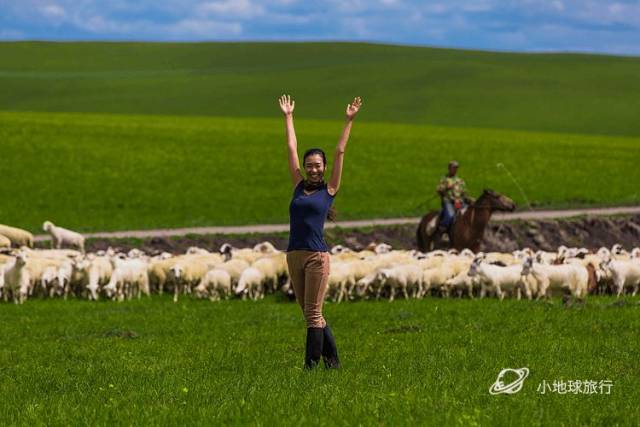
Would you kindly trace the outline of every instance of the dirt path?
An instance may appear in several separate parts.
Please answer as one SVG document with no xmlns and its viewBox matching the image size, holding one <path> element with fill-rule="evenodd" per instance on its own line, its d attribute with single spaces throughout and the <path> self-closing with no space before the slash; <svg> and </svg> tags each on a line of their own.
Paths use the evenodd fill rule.
<svg viewBox="0 0 640 427">
<path fill-rule="evenodd" d="M 135 230 L 89 233 L 83 235 L 88 238 L 140 238 L 182 236 L 190 234 L 202 235 L 207 234 L 236 234 L 286 232 L 290 229 L 288 224 L 264 224 L 262 225 L 197 227 L 189 228 Z M 526 211 L 510 213 L 500 213 L 492 215 L 492 221 L 527 220 L 566 218 L 585 215 L 594 216 L 606 216 L 624 214 L 631 215 L 640 213 L 640 206 L 593 208 L 583 209 Z M 345 228 L 353 228 L 386 225 L 418 224 L 420 217 L 407 217 L 405 218 L 371 219 L 350 221 L 326 222 L 325 229 L 338 227 Z M 47 235 L 36 235 L 35 241 L 45 241 L 51 238 Z"/>
</svg>

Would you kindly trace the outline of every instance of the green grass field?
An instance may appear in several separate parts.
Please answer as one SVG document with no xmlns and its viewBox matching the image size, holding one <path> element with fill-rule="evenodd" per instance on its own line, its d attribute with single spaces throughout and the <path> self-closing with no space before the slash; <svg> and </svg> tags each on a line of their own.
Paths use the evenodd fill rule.
<svg viewBox="0 0 640 427">
<path fill-rule="evenodd" d="M 318 145 L 328 152 L 330 165 L 343 122 L 344 107 L 356 95 L 362 95 L 365 104 L 354 126 L 345 161 L 342 187 L 335 203 L 341 220 L 419 215 L 438 206 L 433 189 L 452 157 L 461 162 L 460 175 L 467 180 L 472 196 L 488 187 L 511 196 L 521 207 L 560 207 L 639 204 L 640 123 L 636 118 L 640 96 L 640 58 L 565 54 L 518 54 L 355 43 L 92 43 L 0 42 L 0 167 L 6 184 L 0 187 L 0 221 L 37 232 L 45 219 L 82 231 L 287 222 L 291 188 L 287 171 L 284 125 L 275 99 L 284 92 L 294 95 L 299 151 Z M 524 190 L 523 194 L 506 170 L 495 166 L 502 162 Z"/>
<path fill-rule="evenodd" d="M 640 135 L 637 113 L 640 106 L 640 58 L 573 54 L 518 54 L 357 43 L 80 43 L 7 42 L 0 45 L 0 110 L 95 112 L 126 114 L 198 115 L 236 117 L 274 117 L 277 113 L 276 98 L 284 92 L 295 96 L 299 118 L 332 119 L 340 117 L 347 103 L 357 94 L 365 100 L 361 120 L 467 127 L 504 128 L 591 134 Z"/>
<path fill-rule="evenodd" d="M 639 204 L 640 106 L 640 58 L 587 55 L 500 53 L 349 43 L 17 43 L 0 43 L 0 221 L 40 233 L 44 219 L 80 231 L 287 222 L 291 188 L 287 169 L 283 122 L 275 99 L 286 92 L 295 97 L 299 152 L 316 145 L 326 149 L 331 164 L 346 104 L 357 94 L 365 100 L 347 149 L 342 186 L 335 202 L 339 219 L 414 216 L 437 206 L 433 191 L 449 160 L 456 157 L 473 196 L 488 187 L 510 196 L 524 209 L 526 196 L 536 208 Z M 467 425 L 635 425 L 638 419 L 639 298 L 591 297 L 584 304 L 565 307 L 559 302 L 439 299 L 326 303 L 324 312 L 336 336 L 343 364 L 340 372 L 302 371 L 305 327 L 299 306 L 271 294 L 259 302 L 234 300 L 215 303 L 185 298 L 175 305 L 169 296 L 123 302 L 30 299 L 23 305 L 3 304 L 0 310 L 0 425 Z M 612 380 L 611 395 L 540 394 L 536 387 L 544 380 Z M 529 367 L 523 390 L 513 396 L 488 394 L 500 369 Z M 524 190 L 523 194 L 498 162 L 504 165 Z"/>
<path fill-rule="evenodd" d="M 271 296 L 257 302 L 235 300 L 213 303 L 186 298 L 174 305 L 168 296 L 121 303 L 30 299 L 24 306 L 4 305 L 0 311 L 0 334 L 3 344 L 0 353 L 0 421 L 4 425 L 97 425 L 114 424 L 148 425 L 243 424 L 268 425 L 607 425 L 636 425 L 639 416 L 638 361 L 639 298 L 625 298 L 621 304 L 608 297 L 590 297 L 584 306 L 563 307 L 558 300 L 545 302 L 425 298 L 421 300 L 373 301 L 325 305 L 325 315 L 334 330 L 343 365 L 342 371 L 302 372 L 305 328 L 299 306 Z M 541 394 L 537 389 L 541 381 L 610 380 L 613 384 L 610 394 Z M 488 392 L 500 369 L 528 367 L 531 372 L 519 394 L 491 396 Z"/>
<path fill-rule="evenodd" d="M 287 223 L 291 186 L 288 174 L 283 120 L 276 114 L 273 119 L 186 117 L 0 112 L 0 139 L 2 146 L 0 165 L 6 185 L 0 186 L 0 216 L 4 222 L 37 232 L 45 219 L 82 231 L 258 223 Z M 534 206 L 555 207 L 630 204 L 639 203 L 640 170 L 636 166 L 640 148 L 640 138 L 439 127 L 424 125 L 368 122 L 364 110 L 361 120 L 355 123 L 345 159 L 343 182 L 335 203 L 340 219 L 350 219 L 421 215 L 428 206 L 437 207 L 434 189 L 450 157 L 461 161 L 460 174 L 467 180 L 472 196 L 487 186 L 511 196 L 522 208 L 526 208 L 524 196 L 498 163 L 503 163 L 517 180 Z M 300 119 L 296 121 L 300 153 L 312 146 L 324 147 L 331 160 L 343 122 Z"/>
</svg>

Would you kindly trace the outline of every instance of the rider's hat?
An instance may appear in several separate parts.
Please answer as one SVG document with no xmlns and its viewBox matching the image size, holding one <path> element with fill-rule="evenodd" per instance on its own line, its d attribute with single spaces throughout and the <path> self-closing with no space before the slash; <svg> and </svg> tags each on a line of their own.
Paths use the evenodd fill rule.
<svg viewBox="0 0 640 427">
<path fill-rule="evenodd" d="M 449 162 L 449 166 L 458 167 L 459 165 L 457 161 L 456 160 L 452 160 Z"/>
</svg>

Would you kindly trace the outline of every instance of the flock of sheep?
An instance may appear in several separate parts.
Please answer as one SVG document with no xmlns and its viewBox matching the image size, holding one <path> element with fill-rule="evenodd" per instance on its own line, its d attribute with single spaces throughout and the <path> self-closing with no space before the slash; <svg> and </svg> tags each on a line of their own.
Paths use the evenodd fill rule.
<svg viewBox="0 0 640 427">
<path fill-rule="evenodd" d="M 224 243 L 217 253 L 194 247 L 179 255 L 164 253 L 151 256 L 137 249 L 122 253 L 111 249 L 85 254 L 83 236 L 46 222 L 44 228 L 52 234 L 54 249 L 31 249 L 33 241 L 21 230 L 0 226 L 0 234 L 6 237 L 15 248 L 5 248 L 0 255 L 0 293 L 5 301 L 20 303 L 33 296 L 60 297 L 76 296 L 93 300 L 106 298 L 120 301 L 153 293 L 172 292 L 175 302 L 182 293 L 214 301 L 234 297 L 257 299 L 264 297 L 265 293 L 283 292 L 292 297 L 292 291 L 287 272 L 286 253 L 278 250 L 270 242 L 263 242 L 252 248 L 238 249 Z M 560 293 L 582 299 L 588 294 L 614 294 L 619 296 L 626 292 L 635 295 L 640 285 L 640 247 L 628 252 L 619 245 L 592 252 L 584 248 L 569 248 L 562 245 L 556 252 L 520 250 L 509 253 L 473 253 L 468 250 L 434 251 L 427 253 L 411 250 L 392 250 L 391 245 L 373 244 L 361 251 L 354 251 L 340 245 L 332 247 L 327 297 L 336 302 L 358 299 L 386 298 L 390 301 L 397 297 L 420 298 L 428 295 L 482 297 L 487 296 L 541 298 Z M 77 249 L 61 249 L 63 245 L 75 245 Z"/>
</svg>

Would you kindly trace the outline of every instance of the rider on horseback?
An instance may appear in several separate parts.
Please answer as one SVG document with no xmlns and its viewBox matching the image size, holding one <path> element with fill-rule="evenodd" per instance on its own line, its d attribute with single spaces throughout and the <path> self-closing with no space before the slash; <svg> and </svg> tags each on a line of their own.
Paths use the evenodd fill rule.
<svg viewBox="0 0 640 427">
<path fill-rule="evenodd" d="M 466 186 L 464 180 L 457 176 L 458 162 L 452 159 L 448 166 L 448 175 L 442 177 L 436 189 L 437 193 L 441 196 L 441 200 L 442 208 L 438 224 L 437 235 L 443 236 L 446 231 L 449 237 L 449 242 L 453 241 L 451 232 L 456 213 L 466 207 L 472 200 L 466 195 Z"/>
</svg>

